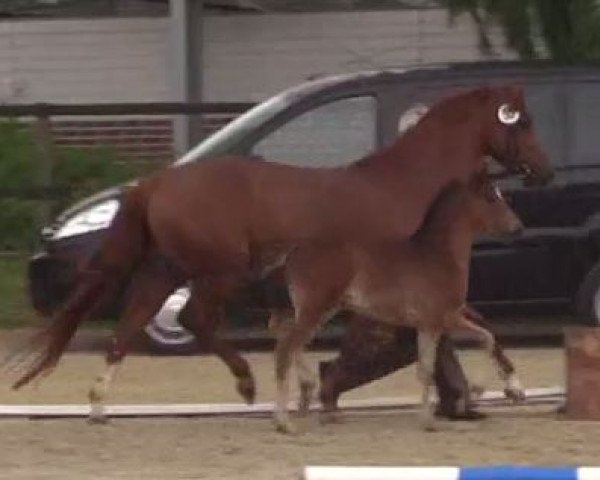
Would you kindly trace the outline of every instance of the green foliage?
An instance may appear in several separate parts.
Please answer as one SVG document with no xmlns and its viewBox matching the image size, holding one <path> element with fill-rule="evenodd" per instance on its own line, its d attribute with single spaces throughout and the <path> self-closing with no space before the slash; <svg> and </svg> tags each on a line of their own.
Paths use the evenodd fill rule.
<svg viewBox="0 0 600 480">
<path fill-rule="evenodd" d="M 27 258 L 19 256 L 0 256 L 0 291 L 2 294 L 2 302 L 0 302 L 0 328 L 13 327 L 20 327 L 29 324 L 35 315 L 30 305 L 29 299 L 26 292 L 26 278 Z"/>
<path fill-rule="evenodd" d="M 63 195 L 55 205 L 54 211 L 60 211 L 69 206 L 76 200 L 86 197 L 103 189 L 117 185 L 138 175 L 139 171 L 130 164 L 120 161 L 115 151 L 105 147 L 100 147 L 92 149 L 62 148 L 60 158 L 53 171 L 53 176 L 56 185 L 66 187 L 69 191 L 68 195 Z"/>
<path fill-rule="evenodd" d="M 492 20 L 500 25 L 503 30 L 508 46 L 513 49 L 524 59 L 548 57 L 564 63 L 600 59 L 600 6 L 596 0 L 440 0 L 449 10 L 451 17 L 467 12 L 474 20 L 478 27 L 481 48 L 489 53 L 490 47 L 488 29 Z"/>
<path fill-rule="evenodd" d="M 25 124 L 14 121 L 0 121 L 0 190 L 0 218 L 0 250 L 22 250 L 32 248 L 38 234 L 37 230 L 38 214 L 41 202 L 48 202 L 51 212 L 56 213 L 65 208 L 78 199 L 128 180 L 139 174 L 139 170 L 128 164 L 120 162 L 115 152 L 107 148 L 82 149 L 72 148 L 57 148 L 58 159 L 52 170 L 53 187 L 64 187 L 69 192 L 55 199 L 40 199 L 28 198 L 26 191 L 32 187 L 40 184 L 40 170 L 42 160 L 38 153 L 31 127 Z M 22 191 L 22 195 L 14 193 Z"/>
</svg>

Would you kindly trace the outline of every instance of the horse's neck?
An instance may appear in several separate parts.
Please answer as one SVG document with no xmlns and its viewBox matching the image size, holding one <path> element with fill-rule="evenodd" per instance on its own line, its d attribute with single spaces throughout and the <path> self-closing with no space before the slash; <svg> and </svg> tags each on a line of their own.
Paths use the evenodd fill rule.
<svg viewBox="0 0 600 480">
<path fill-rule="evenodd" d="M 433 196 L 452 180 L 467 178 L 483 158 L 481 146 L 473 132 L 469 132 L 461 125 L 442 125 L 434 119 L 423 121 L 400 137 L 392 144 L 360 160 L 348 168 L 352 170 L 360 171 L 362 175 L 370 176 L 383 187 L 397 192 L 402 196 L 412 185 L 422 197 Z"/>
</svg>

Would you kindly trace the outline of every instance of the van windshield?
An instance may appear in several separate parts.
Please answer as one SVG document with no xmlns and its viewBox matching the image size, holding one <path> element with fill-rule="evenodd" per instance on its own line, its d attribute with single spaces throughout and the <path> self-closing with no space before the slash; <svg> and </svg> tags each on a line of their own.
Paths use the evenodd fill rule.
<svg viewBox="0 0 600 480">
<path fill-rule="evenodd" d="M 195 161 L 204 158 L 226 154 L 250 132 L 254 130 L 278 114 L 290 105 L 290 100 L 289 96 L 281 95 L 277 95 L 252 108 L 201 142 L 176 161 L 174 165 L 180 165 Z"/>
</svg>

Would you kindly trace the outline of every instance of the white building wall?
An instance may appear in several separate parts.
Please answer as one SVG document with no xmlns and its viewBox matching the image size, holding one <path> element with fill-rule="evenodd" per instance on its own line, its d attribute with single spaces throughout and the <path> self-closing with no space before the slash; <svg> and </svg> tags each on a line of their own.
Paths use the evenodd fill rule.
<svg viewBox="0 0 600 480">
<path fill-rule="evenodd" d="M 24 103 L 41 101 L 48 102 L 112 102 L 169 100 L 167 63 L 168 51 L 167 20 L 163 18 L 155 19 L 115 19 L 90 20 L 8 21 L 0 22 L 0 102 Z"/>
<path fill-rule="evenodd" d="M 316 13 L 255 16 L 215 17 L 208 19 L 205 28 L 205 70 L 204 85 L 206 97 L 212 100 L 224 100 L 230 98 L 257 100 L 315 75 L 370 69 L 455 61 L 470 61 L 482 59 L 473 25 L 468 17 L 460 17 L 451 27 L 446 10 L 415 10 L 411 11 L 361 12 L 357 13 Z M 494 44 L 498 46 L 498 58 L 512 58 L 511 54 L 501 46 L 499 31 L 493 33 Z"/>
<path fill-rule="evenodd" d="M 204 98 L 209 101 L 255 101 L 315 75 L 397 66 L 481 59 L 473 24 L 464 16 L 450 26 L 445 10 L 209 16 L 204 19 Z M 169 20 L 165 18 L 114 18 L 88 20 L 0 21 L 0 103 L 53 102 L 131 102 L 172 100 L 170 85 L 173 72 L 169 64 Z M 510 58 L 513 54 L 498 46 L 499 58 Z"/>
</svg>

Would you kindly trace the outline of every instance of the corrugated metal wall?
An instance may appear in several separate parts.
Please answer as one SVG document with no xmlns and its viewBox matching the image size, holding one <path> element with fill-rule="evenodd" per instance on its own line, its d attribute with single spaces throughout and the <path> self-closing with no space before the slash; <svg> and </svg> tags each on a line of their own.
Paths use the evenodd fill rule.
<svg viewBox="0 0 600 480">
<path fill-rule="evenodd" d="M 417 10 L 377 12 L 207 16 L 203 32 L 205 37 L 204 99 L 212 101 L 256 101 L 314 75 L 396 66 L 453 61 L 468 61 L 480 59 L 474 27 L 467 18 L 458 19 L 453 26 L 449 26 L 446 12 L 442 10 Z M 169 22 L 167 18 L 124 18 L 119 19 L 26 21 L 0 22 L 0 103 L 17 103 L 38 101 L 53 102 L 101 102 L 170 100 L 170 76 L 175 74 L 169 67 Z M 508 58 L 512 55 L 500 46 L 498 50 L 500 58 Z"/>
</svg>

